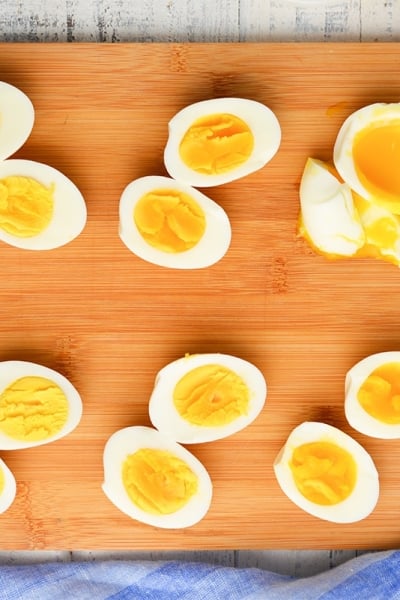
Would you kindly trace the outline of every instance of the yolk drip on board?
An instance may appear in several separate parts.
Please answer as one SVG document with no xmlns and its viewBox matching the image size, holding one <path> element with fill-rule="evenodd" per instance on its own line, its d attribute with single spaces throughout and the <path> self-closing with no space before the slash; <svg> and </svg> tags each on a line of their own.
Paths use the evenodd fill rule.
<svg viewBox="0 0 400 600">
<path fill-rule="evenodd" d="M 196 493 L 198 489 L 198 480 L 196 475 L 184 461 L 169 451 L 149 448 L 143 448 L 126 457 L 122 467 L 122 478 L 124 486 L 132 502 L 142 510 L 148 513 L 163 515 L 171 514 L 183 508 Z"/>
<path fill-rule="evenodd" d="M 225 425 L 248 413 L 249 403 L 249 390 L 243 379 L 233 371 L 220 365 L 209 364 L 191 370 L 179 380 L 174 389 L 173 396 L 174 405 L 182 418 L 196 425 L 215 427 Z"/>
<path fill-rule="evenodd" d="M 66 423 L 69 410 L 68 401 L 62 389 L 54 382 L 46 378 L 35 376 L 27 376 L 19 379 L 10 384 L 0 395 L 0 431 L 13 439 L 28 441 L 37 441 L 44 440 L 58 433 Z"/>
<path fill-rule="evenodd" d="M 175 253 L 187 250 L 196 245 L 202 237 L 205 231 L 206 221 L 203 210 L 191 196 L 175 189 L 160 189 L 145 194 L 137 203 L 134 210 L 134 220 L 141 235 L 149 244 L 158 249 L 166 252 Z"/>
<path fill-rule="evenodd" d="M 360 403 L 366 412 L 376 419 L 384 423 L 391 424 L 396 424 L 400 423 L 400 363 L 388 363 L 376 368 L 367 378 L 360 387 L 357 397 Z"/>
<path fill-rule="evenodd" d="M 181 141 L 179 150 L 182 161 L 193 170 L 202 173 L 212 175 L 227 172 L 233 170 L 248 160 L 253 151 L 254 143 L 254 137 L 249 127 L 243 120 L 232 114 L 214 114 L 197 119 L 186 132 Z"/>
<path fill-rule="evenodd" d="M 52 219 L 54 207 L 54 185 L 46 187 L 37 181 L 28 177 L 18 176 L 8 176 L 0 180 L 0 227 L 8 233 L 18 237 L 30 237 L 38 235 L 48 226 Z"/>
<path fill-rule="evenodd" d="M 294 449 L 290 466 L 296 486 L 302 495 L 311 502 L 322 505 L 334 505 L 346 499 L 351 493 L 355 486 L 357 475 L 357 468 L 353 457 L 344 449 L 330 442 L 320 441 L 304 444 Z"/>
</svg>

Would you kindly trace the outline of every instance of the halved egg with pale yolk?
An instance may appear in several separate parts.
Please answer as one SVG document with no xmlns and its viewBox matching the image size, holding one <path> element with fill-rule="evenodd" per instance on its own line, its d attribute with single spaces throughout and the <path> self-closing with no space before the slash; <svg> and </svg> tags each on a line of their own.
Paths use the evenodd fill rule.
<svg viewBox="0 0 400 600">
<path fill-rule="evenodd" d="M 294 504 L 310 514 L 321 519 L 338 523 L 351 523 L 366 518 L 375 508 L 379 495 L 379 482 L 377 470 L 370 456 L 364 448 L 351 437 L 335 427 L 320 422 L 304 422 L 291 432 L 274 463 L 274 469 L 277 480 L 282 490 Z"/>
<path fill-rule="evenodd" d="M 366 435 L 377 438 L 388 439 L 400 438 L 400 351 L 378 353 L 366 357 L 353 366 L 346 374 L 345 387 L 345 414 L 350 425 L 355 429 Z"/>
</svg>

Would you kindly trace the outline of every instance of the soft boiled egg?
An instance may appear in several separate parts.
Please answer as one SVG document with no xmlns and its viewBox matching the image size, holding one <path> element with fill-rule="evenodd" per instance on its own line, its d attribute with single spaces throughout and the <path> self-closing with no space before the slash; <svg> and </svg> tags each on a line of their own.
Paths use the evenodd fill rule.
<svg viewBox="0 0 400 600">
<path fill-rule="evenodd" d="M 59 171 L 52 167 L 35 161 L 18 159 L 11 159 L 0 162 L 0 239 L 6 243 L 19 248 L 31 250 L 48 250 L 67 244 L 79 235 L 85 226 L 87 214 L 85 202 L 82 195 L 74 183 Z"/>
<path fill-rule="evenodd" d="M 150 427 L 132 426 L 117 431 L 107 441 L 104 451 L 104 476 L 103 491 L 112 503 L 121 511 L 132 518 L 155 527 L 166 528 L 185 528 L 193 525 L 202 519 L 209 509 L 212 497 L 212 484 L 206 469 L 194 455 L 167 436 Z"/>
<path fill-rule="evenodd" d="M 223 184 L 245 176 L 261 168 L 273 158 L 279 148 L 281 140 L 281 128 L 277 118 L 270 108 L 257 101 L 239 98 L 217 98 L 194 103 L 182 109 L 169 121 L 169 134 L 164 153 L 164 163 L 169 174 L 174 178 L 189 185 L 197 187 L 207 187 Z"/>
<path fill-rule="evenodd" d="M 329 256 L 352 256 L 364 245 L 365 236 L 359 216 L 355 208 L 351 191 L 348 185 L 339 181 L 326 164 L 319 160 L 308 158 L 302 176 L 300 186 L 300 204 L 301 210 L 299 228 L 300 234 L 307 239 L 316 251 Z"/>
<path fill-rule="evenodd" d="M 61 374 L 45 366 L 25 361 L 2 361 L 0 365 L 0 450 L 7 450 L 21 449 L 41 445 L 60 439 L 72 431 L 79 423 L 82 413 L 82 402 L 79 394 L 72 384 Z"/>
<path fill-rule="evenodd" d="M 375 508 L 379 495 L 379 484 L 378 473 L 370 456 L 364 448 L 351 437 L 335 427 L 319 422 L 305 422 L 294 428 L 274 462 L 274 469 L 277 480 L 282 490 L 294 504 L 310 514 L 321 519 L 337 523 L 350 523 L 366 518 Z"/>
<path fill-rule="evenodd" d="M 338 133 L 334 147 L 334 163 L 338 172 L 344 181 L 357 193 L 365 199 L 389 209 L 392 213 L 400 214 L 400 103 L 376 103 L 364 107 L 354 112 L 345 120 Z"/>
<path fill-rule="evenodd" d="M 33 104 L 27 95 L 18 88 L 5 82 L 0 82 L 0 161 L 8 158 L 22 146 L 29 136 L 32 130 L 35 116 Z"/>
<path fill-rule="evenodd" d="M 119 233 L 122 240 L 129 250 L 141 258 L 159 266 L 181 269 L 193 269 L 207 267 L 219 261 L 228 250 L 231 239 L 231 226 L 225 211 L 216 203 L 196 189 L 165 176 L 145 176 L 130 183 L 123 192 L 120 201 L 120 226 Z"/>
<path fill-rule="evenodd" d="M 188 444 L 213 441 L 238 432 L 255 420 L 263 408 L 267 393 L 267 386 L 264 376 L 258 368 L 246 360 L 230 355 L 215 353 L 189 354 L 168 364 L 158 372 L 149 403 L 149 413 L 152 424 L 160 431 L 179 442 Z"/>
<path fill-rule="evenodd" d="M 366 435 L 377 438 L 386 439 L 400 438 L 400 351 L 390 351 L 371 355 L 363 359 L 356 364 L 347 372 L 345 382 L 345 414 L 349 423 L 353 428 Z"/>
<path fill-rule="evenodd" d="M 0 513 L 4 512 L 10 507 L 14 500 L 16 495 L 16 481 L 14 475 L 2 459 L 0 459 Z"/>
</svg>

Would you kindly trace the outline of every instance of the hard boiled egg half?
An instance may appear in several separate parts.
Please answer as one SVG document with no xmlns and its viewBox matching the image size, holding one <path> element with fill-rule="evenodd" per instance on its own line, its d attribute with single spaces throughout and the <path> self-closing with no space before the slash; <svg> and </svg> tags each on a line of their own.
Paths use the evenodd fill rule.
<svg viewBox="0 0 400 600">
<path fill-rule="evenodd" d="M 238 98 L 217 98 L 194 103 L 182 109 L 169 122 L 169 134 L 164 153 L 164 163 L 170 176 L 188 185 L 196 187 L 207 187 L 223 184 L 245 176 L 261 168 L 273 158 L 279 148 L 281 139 L 281 131 L 279 122 L 273 111 L 263 104 L 253 100 Z"/>
<path fill-rule="evenodd" d="M 0 513 L 4 512 L 10 507 L 14 500 L 16 495 L 16 482 L 15 478 L 13 474 L 2 459 L 0 459 Z"/>
<path fill-rule="evenodd" d="M 129 250 L 141 258 L 156 265 L 178 269 L 193 269 L 207 267 L 219 261 L 228 250 L 231 239 L 231 226 L 225 211 L 217 204 L 199 191 L 185 184 L 163 176 L 147 176 L 131 182 L 122 193 L 119 210 L 120 222 L 119 235 Z"/>
<path fill-rule="evenodd" d="M 149 413 L 152 424 L 162 433 L 181 443 L 188 444 L 213 441 L 238 432 L 255 420 L 263 408 L 267 393 L 267 386 L 264 376 L 258 368 L 246 360 L 230 355 L 215 353 L 187 355 L 170 363 L 160 370 L 156 377 L 154 388 L 149 401 Z"/>
<path fill-rule="evenodd" d="M 202 519 L 209 509 L 212 497 L 212 484 L 206 469 L 194 455 L 167 436 L 150 427 L 134 426 L 117 431 L 107 441 L 104 451 L 104 476 L 103 491 L 109 499 L 117 508 L 130 517 L 154 527 L 167 528 L 185 528 L 193 525 Z"/>
<path fill-rule="evenodd" d="M 10 159 L 0 162 L 0 239 L 6 243 L 19 248 L 31 250 L 48 250 L 67 244 L 79 235 L 85 226 L 87 213 L 85 202 L 78 188 L 64 174 L 52 167 L 35 161 L 14 159 Z"/>
<path fill-rule="evenodd" d="M 334 147 L 334 164 L 342 179 L 359 195 L 370 202 L 382 206 L 395 214 L 400 214 L 400 103 L 376 103 L 364 107 L 351 114 L 344 122 L 338 133 Z"/>
<path fill-rule="evenodd" d="M 22 146 L 29 136 L 32 130 L 35 116 L 34 112 L 34 108 L 29 97 L 18 88 L 5 82 L 0 82 L 0 161 L 8 158 Z"/>
<path fill-rule="evenodd" d="M 82 402 L 79 394 L 72 384 L 61 374 L 45 366 L 25 361 L 2 361 L 0 365 L 0 450 L 7 450 L 21 449 L 40 445 L 60 439 L 72 431 L 79 423 L 82 413 Z"/>
<path fill-rule="evenodd" d="M 274 463 L 274 469 L 277 480 L 282 490 L 294 504 L 310 514 L 321 519 L 337 523 L 350 523 L 366 518 L 375 508 L 379 495 L 379 482 L 377 470 L 370 456 L 364 448 L 351 437 L 335 427 L 319 422 L 303 422 L 292 431 Z"/>
<path fill-rule="evenodd" d="M 347 420 L 353 428 L 366 435 L 377 438 L 386 439 L 400 438 L 400 351 L 375 353 L 363 359 L 356 364 L 347 372 L 345 382 L 345 412 Z"/>
</svg>

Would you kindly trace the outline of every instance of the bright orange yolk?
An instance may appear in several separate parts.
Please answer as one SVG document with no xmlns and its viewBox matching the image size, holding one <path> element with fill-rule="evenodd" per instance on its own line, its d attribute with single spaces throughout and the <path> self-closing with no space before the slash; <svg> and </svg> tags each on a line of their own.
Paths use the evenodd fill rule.
<svg viewBox="0 0 400 600">
<path fill-rule="evenodd" d="M 195 121 L 186 132 L 180 144 L 179 151 L 182 161 L 194 171 L 208 175 L 213 175 L 232 171 L 248 160 L 253 150 L 254 144 L 254 137 L 249 127 L 243 120 L 232 114 L 214 114 L 202 117 Z"/>
<path fill-rule="evenodd" d="M 250 400 L 250 394 L 247 385 L 239 375 L 223 366 L 214 364 L 208 364 L 191 370 L 179 380 L 174 389 L 173 400 L 176 409 L 183 418 L 193 424 L 204 426 L 222 426 L 230 423 L 242 416 L 247 414 Z"/>
<path fill-rule="evenodd" d="M 355 486 L 357 475 L 357 469 L 356 464 L 351 454 L 334 443 L 322 441 L 303 444 L 297 447 L 293 452 L 290 466 L 296 486 L 301 494 L 311 502 L 321 505 L 334 505 L 346 499 L 351 493 Z"/>
<path fill-rule="evenodd" d="M 175 189 L 161 189 L 151 191 L 139 199 L 134 210 L 134 221 L 142 237 L 152 246 L 165 252 L 176 253 L 190 249 L 198 243 L 204 234 L 206 225 L 205 215 L 201 207 L 191 196 Z"/>
<path fill-rule="evenodd" d="M 387 424 L 396 424 L 400 423 L 400 363 L 387 363 L 374 370 L 366 379 L 359 389 L 357 397 L 359 402 L 366 412 L 376 419 Z"/>
<path fill-rule="evenodd" d="M 400 121 L 396 121 L 383 125 L 372 125 L 359 132 L 355 138 L 353 148 L 353 159 L 358 176 L 365 187 L 376 197 L 377 201 L 381 199 L 393 204 L 392 208 L 397 212 L 400 206 Z"/>
<path fill-rule="evenodd" d="M 54 195 L 54 185 L 47 188 L 36 180 L 22 176 L 10 176 L 0 180 L 0 228 L 12 235 L 23 238 L 31 237 L 39 234 L 48 226 L 53 216 L 54 204 L 53 193 Z"/>
<path fill-rule="evenodd" d="M 198 479 L 196 475 L 184 461 L 168 451 L 148 448 L 144 448 L 128 456 L 123 463 L 122 472 L 122 478 L 124 486 L 132 502 L 142 510 L 148 513 L 160 515 L 171 514 L 183 508 L 198 490 Z"/>
</svg>

